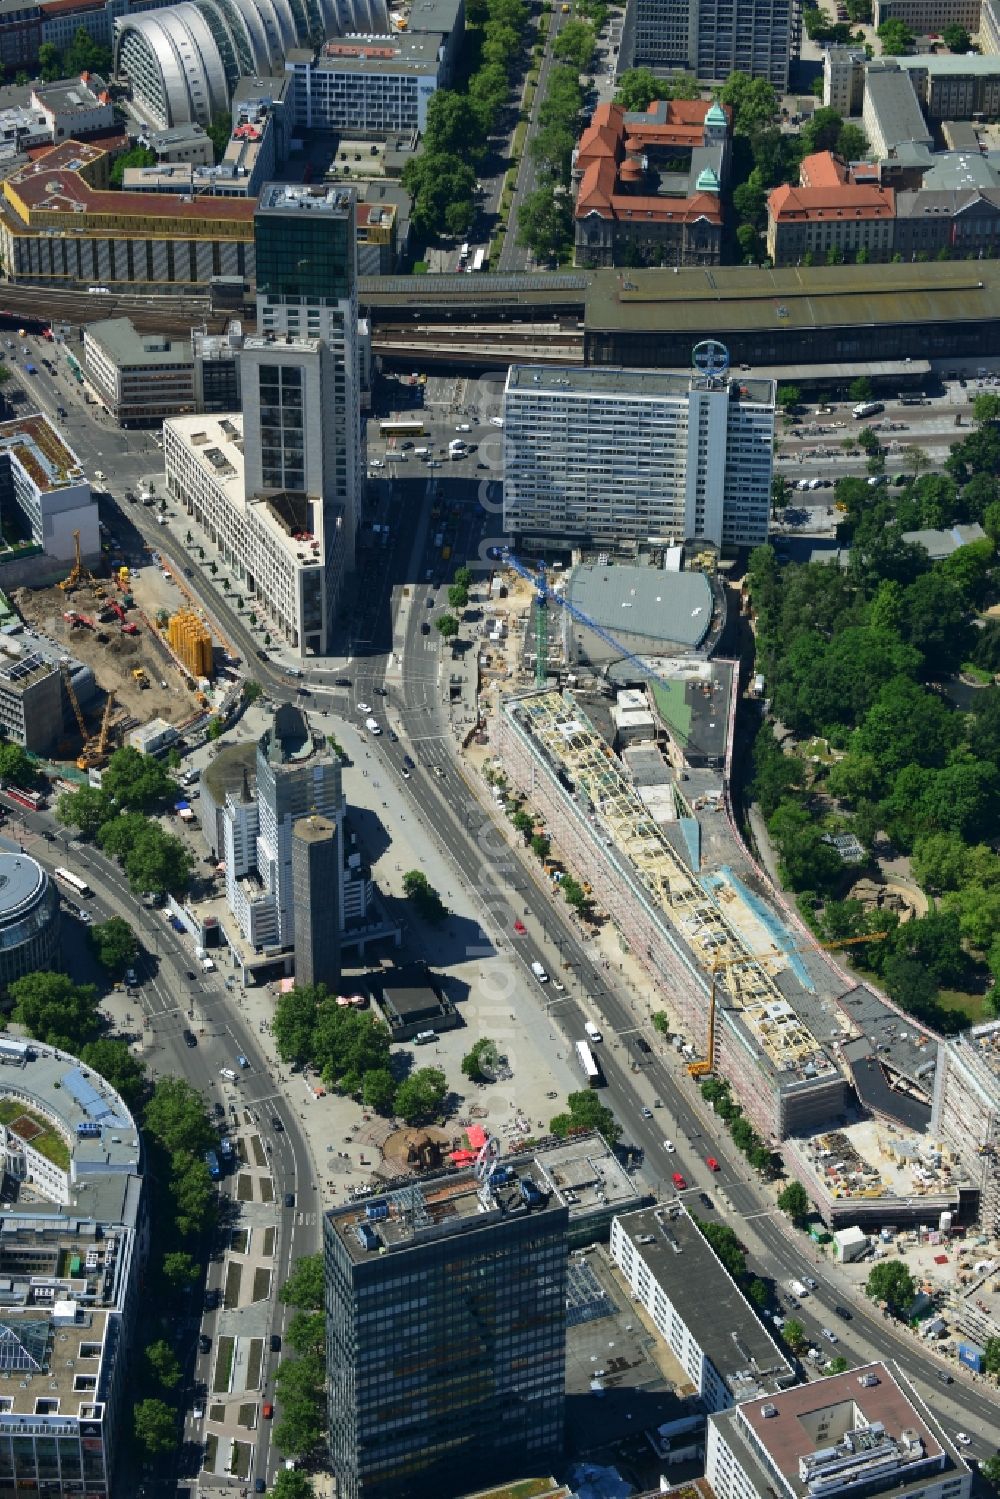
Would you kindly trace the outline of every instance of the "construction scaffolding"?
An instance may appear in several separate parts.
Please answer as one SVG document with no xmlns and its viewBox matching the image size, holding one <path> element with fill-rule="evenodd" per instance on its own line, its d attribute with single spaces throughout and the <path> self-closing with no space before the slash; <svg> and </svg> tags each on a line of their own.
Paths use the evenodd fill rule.
<svg viewBox="0 0 1000 1499">
<path fill-rule="evenodd" d="M 170 618 L 167 632 L 169 645 L 190 675 L 196 678 L 211 678 L 214 672 L 212 637 L 202 619 L 191 610 L 180 610 Z"/>
</svg>

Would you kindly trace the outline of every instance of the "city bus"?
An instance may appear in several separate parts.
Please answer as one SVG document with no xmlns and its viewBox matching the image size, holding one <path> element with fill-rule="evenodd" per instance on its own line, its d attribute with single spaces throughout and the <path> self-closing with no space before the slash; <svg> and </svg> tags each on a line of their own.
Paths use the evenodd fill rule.
<svg viewBox="0 0 1000 1499">
<path fill-rule="evenodd" d="M 484 267 L 486 252 L 485 247 L 481 247 L 476 250 L 473 261 L 472 268 L 472 272 L 475 273 L 483 271 Z"/>
<path fill-rule="evenodd" d="M 39 810 L 46 805 L 46 798 L 44 793 L 34 790 L 11 786 L 3 787 L 3 793 L 7 798 L 25 809 L 35 811 Z"/>
<path fill-rule="evenodd" d="M 599 1087 L 603 1081 L 602 1075 L 596 1062 L 590 1046 L 586 1041 L 580 1040 L 575 1043 L 576 1056 L 589 1088 Z"/>
<path fill-rule="evenodd" d="M 92 891 L 85 881 L 64 867 L 57 867 L 54 872 L 57 879 L 77 895 L 83 897 L 88 897 L 92 895 Z"/>
<path fill-rule="evenodd" d="M 380 435 L 384 437 L 399 437 L 414 438 L 424 435 L 424 424 L 422 418 L 391 418 L 380 421 Z"/>
</svg>

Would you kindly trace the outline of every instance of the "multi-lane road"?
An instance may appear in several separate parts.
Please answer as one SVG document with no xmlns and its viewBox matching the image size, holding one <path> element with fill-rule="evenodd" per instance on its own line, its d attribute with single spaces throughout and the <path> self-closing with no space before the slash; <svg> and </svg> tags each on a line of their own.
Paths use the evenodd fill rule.
<svg viewBox="0 0 1000 1499">
<path fill-rule="evenodd" d="M 248 1111 L 266 1147 L 274 1179 L 277 1220 L 274 1286 L 284 1282 L 295 1259 L 319 1248 L 320 1195 L 316 1176 L 295 1110 L 277 1084 L 234 990 L 228 989 L 220 975 L 189 977 L 195 970 L 190 950 L 183 946 L 161 912 L 148 910 L 134 898 L 118 866 L 94 846 L 71 839 L 50 813 L 8 808 L 23 844 L 50 871 L 64 863 L 87 880 L 95 895 L 85 903 L 94 917 L 123 916 L 139 934 L 144 948 L 135 966 L 140 985 L 133 1007 L 141 1013 L 144 1058 L 152 1075 L 181 1075 L 211 1105 L 220 1104 L 225 1114 L 215 1116 L 221 1132 L 236 1121 L 231 1110 Z M 203 1409 L 223 1311 L 206 1308 L 190 1332 L 185 1434 L 192 1443 L 200 1439 L 202 1422 L 192 1416 L 196 1408 Z M 258 1423 L 254 1475 L 268 1476 L 277 1464 L 270 1450 L 270 1423 Z M 267 1335 L 284 1333 L 286 1308 L 275 1298 Z M 222 1255 L 210 1259 L 206 1290 L 221 1290 Z M 274 1355 L 266 1354 L 262 1399 L 273 1398 Z M 211 1352 L 200 1355 L 197 1342 L 200 1332 L 211 1338 Z M 238 1082 L 233 1085 L 219 1074 L 223 1066 L 238 1071 Z M 196 1033 L 197 1045 L 189 1048 L 182 1037 L 186 1028 Z M 235 1059 L 239 1053 L 247 1057 L 249 1068 L 237 1069 Z M 283 1208 L 285 1193 L 295 1194 L 295 1208 Z M 171 1487 L 174 1474 L 163 1480 Z"/>
</svg>

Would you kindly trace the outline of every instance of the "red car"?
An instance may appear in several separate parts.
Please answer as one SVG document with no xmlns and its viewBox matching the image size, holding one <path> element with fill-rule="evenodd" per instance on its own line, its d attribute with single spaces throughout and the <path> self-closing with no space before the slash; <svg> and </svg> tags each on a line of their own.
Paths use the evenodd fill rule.
<svg viewBox="0 0 1000 1499">
<path fill-rule="evenodd" d="M 710 1155 L 707 1159 L 706 1163 L 711 1171 L 716 1172 L 720 1172 L 720 1166 L 717 1160 Z"/>
<path fill-rule="evenodd" d="M 672 1178 L 674 1186 L 679 1190 L 683 1190 L 687 1188 L 686 1178 L 679 1172 L 674 1172 Z"/>
<path fill-rule="evenodd" d="M 267 1401 L 263 1403 L 261 1410 L 262 1417 L 265 1419 L 272 1419 L 274 1412 L 273 1402 Z"/>
<path fill-rule="evenodd" d="M 521 936 L 526 935 L 526 927 L 520 919 L 515 920 L 513 929 L 516 935 Z"/>
</svg>

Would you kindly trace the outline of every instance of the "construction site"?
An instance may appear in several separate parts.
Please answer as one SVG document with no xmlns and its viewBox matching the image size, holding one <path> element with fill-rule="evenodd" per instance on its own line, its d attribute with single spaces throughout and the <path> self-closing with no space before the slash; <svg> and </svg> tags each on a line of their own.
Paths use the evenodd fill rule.
<svg viewBox="0 0 1000 1499">
<path fill-rule="evenodd" d="M 16 590 L 11 601 L 30 630 L 64 648 L 68 656 L 90 668 L 99 691 L 94 702 L 82 703 L 66 664 L 59 663 L 63 687 L 72 712 L 65 737 L 52 750 L 56 758 L 74 761 L 81 771 L 101 766 L 133 727 L 159 717 L 178 727 L 199 718 L 210 703 L 205 690 L 210 672 L 193 673 L 191 667 L 211 666 L 211 641 L 207 629 L 178 606 L 183 601 L 174 585 L 174 607 L 181 622 L 173 627 L 158 586 L 166 569 L 157 569 L 157 583 L 151 579 L 152 567 L 130 568 L 119 560 L 110 561 L 107 576 L 96 576 L 81 558 L 78 534 L 75 560 L 66 578 L 52 588 Z"/>
</svg>

